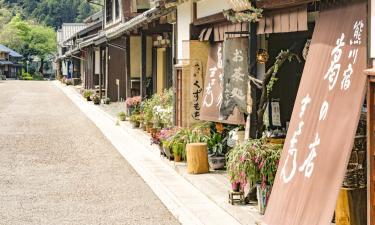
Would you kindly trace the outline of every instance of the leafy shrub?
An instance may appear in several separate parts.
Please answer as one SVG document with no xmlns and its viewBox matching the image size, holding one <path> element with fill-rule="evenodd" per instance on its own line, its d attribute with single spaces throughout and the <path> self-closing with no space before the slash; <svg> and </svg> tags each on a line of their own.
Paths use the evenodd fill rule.
<svg viewBox="0 0 375 225">
<path fill-rule="evenodd" d="M 90 90 L 85 90 L 83 93 L 83 97 L 87 99 L 91 97 L 93 94 L 94 93 Z"/>
<path fill-rule="evenodd" d="M 43 80 L 44 80 L 44 78 L 43 74 L 39 73 L 41 72 L 36 72 L 33 76 L 33 80 L 40 80 L 38 81 Z"/>
<path fill-rule="evenodd" d="M 22 80 L 33 80 L 33 76 L 32 78 L 31 74 L 27 73 L 23 73 L 21 79 Z"/>
<path fill-rule="evenodd" d="M 121 121 L 125 121 L 126 119 L 126 113 L 124 112 L 120 112 L 118 115 L 118 116 L 120 120 Z"/>
</svg>

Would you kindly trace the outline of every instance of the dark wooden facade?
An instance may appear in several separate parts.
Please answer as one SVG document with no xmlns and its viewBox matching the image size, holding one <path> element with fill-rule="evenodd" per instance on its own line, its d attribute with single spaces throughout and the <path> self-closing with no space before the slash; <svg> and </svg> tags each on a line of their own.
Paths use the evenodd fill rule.
<svg viewBox="0 0 375 225">
<path fill-rule="evenodd" d="M 126 54 L 126 44 L 128 40 L 127 36 L 123 36 L 109 42 L 108 47 L 108 54 L 107 61 L 108 59 L 107 78 L 107 96 L 113 101 L 117 101 L 126 98 L 127 85 Z"/>
</svg>

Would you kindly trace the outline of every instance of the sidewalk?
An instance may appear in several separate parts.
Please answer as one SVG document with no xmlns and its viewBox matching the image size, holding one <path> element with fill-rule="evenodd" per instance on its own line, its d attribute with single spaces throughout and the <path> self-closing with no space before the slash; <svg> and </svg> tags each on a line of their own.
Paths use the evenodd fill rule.
<svg viewBox="0 0 375 225">
<path fill-rule="evenodd" d="M 182 225 L 183 224 L 226 225 L 255 224 L 261 217 L 255 205 L 240 206 L 238 205 L 233 206 L 228 203 L 228 190 L 230 190 L 230 184 L 224 172 L 213 172 L 209 174 L 197 175 L 192 175 L 186 173 L 186 163 L 177 163 L 171 162 L 160 156 L 158 147 L 150 145 L 150 137 L 144 132 L 138 129 L 132 129 L 128 122 L 121 122 L 120 126 L 116 126 L 117 118 L 114 117 L 115 113 L 109 113 L 91 103 L 85 101 L 74 88 L 61 85 L 58 81 L 54 81 L 55 85 L 60 88 L 101 131 L 131 165 L 150 187 Z"/>
</svg>

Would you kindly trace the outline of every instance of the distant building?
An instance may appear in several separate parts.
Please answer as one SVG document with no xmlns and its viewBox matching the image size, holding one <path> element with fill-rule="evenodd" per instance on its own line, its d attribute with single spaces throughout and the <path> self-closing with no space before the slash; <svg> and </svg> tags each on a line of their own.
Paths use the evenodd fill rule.
<svg viewBox="0 0 375 225">
<path fill-rule="evenodd" d="M 1 44 L 0 45 L 0 75 L 4 75 L 7 78 L 15 78 L 22 73 L 22 64 L 20 61 L 23 57 L 22 55 L 7 47 Z"/>
</svg>

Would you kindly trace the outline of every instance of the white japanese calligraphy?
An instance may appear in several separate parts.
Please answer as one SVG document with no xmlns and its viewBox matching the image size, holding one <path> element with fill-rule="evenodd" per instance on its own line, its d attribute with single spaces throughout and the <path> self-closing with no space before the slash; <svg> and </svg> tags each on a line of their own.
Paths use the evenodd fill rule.
<svg viewBox="0 0 375 225">
<path fill-rule="evenodd" d="M 333 58 L 331 62 L 330 66 L 327 72 L 324 77 L 324 81 L 328 79 L 329 85 L 329 90 L 331 90 L 334 88 L 337 81 L 341 66 L 342 65 L 337 62 L 339 62 L 342 55 L 342 48 L 345 44 L 344 40 L 345 36 L 344 33 L 342 33 L 340 38 L 337 39 L 336 43 L 336 47 L 332 50 L 331 55 Z"/>
<path fill-rule="evenodd" d="M 236 49 L 234 53 L 234 56 L 232 60 L 235 62 L 242 62 L 244 59 L 242 50 L 240 50 Z"/>
<path fill-rule="evenodd" d="M 361 21 L 356 21 L 353 26 L 354 34 L 353 36 L 354 40 L 350 40 L 350 45 L 354 44 L 355 45 L 360 45 L 361 43 L 361 35 L 363 31 L 364 25 L 363 20 L 359 20 Z"/>
<path fill-rule="evenodd" d="M 319 119 L 319 121 L 324 121 L 326 118 L 328 111 L 329 107 L 329 103 L 326 101 L 324 101 L 321 107 Z"/>
<path fill-rule="evenodd" d="M 290 141 L 289 146 L 288 154 L 281 171 L 281 179 L 282 179 L 284 183 L 288 183 L 292 180 L 295 175 L 297 168 L 297 154 L 298 150 L 296 146 L 298 142 L 298 137 L 302 134 L 302 130 L 304 125 L 304 121 L 302 119 L 298 124 L 298 126 L 293 134 L 293 135 Z M 308 93 L 301 101 L 301 110 L 299 115 L 301 120 L 307 108 L 308 104 L 310 104 L 311 100 Z M 293 157 L 292 166 L 290 171 L 288 174 L 287 168 L 288 170 L 287 166 L 289 162 L 290 157 Z"/>
<path fill-rule="evenodd" d="M 243 68 L 239 67 L 235 69 L 234 68 L 234 72 L 231 77 L 234 80 L 232 81 L 240 82 L 244 81 L 245 74 L 243 72 L 242 74 L 242 69 Z"/>
<path fill-rule="evenodd" d="M 344 77 L 341 83 L 341 90 L 345 90 L 345 91 L 349 89 L 351 82 L 350 78 L 353 73 L 353 70 L 351 62 L 348 66 L 348 68 L 344 71 L 343 75 Z"/>
<path fill-rule="evenodd" d="M 300 173 L 301 172 L 305 171 L 304 176 L 310 178 L 313 172 L 314 168 L 314 164 L 313 160 L 317 157 L 316 149 L 320 142 L 319 134 L 317 133 L 316 133 L 314 142 L 313 143 L 309 145 L 310 152 L 307 158 L 299 169 Z"/>
</svg>

